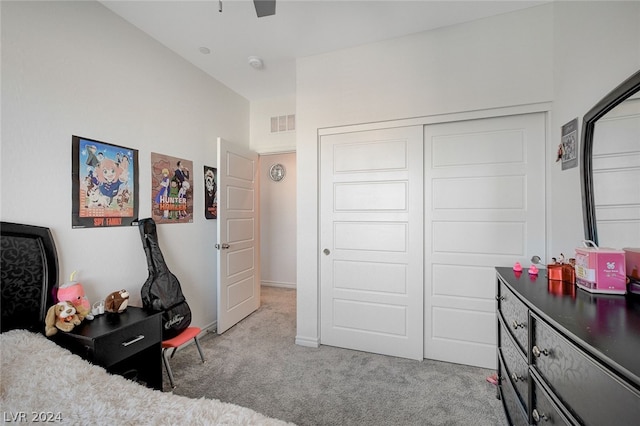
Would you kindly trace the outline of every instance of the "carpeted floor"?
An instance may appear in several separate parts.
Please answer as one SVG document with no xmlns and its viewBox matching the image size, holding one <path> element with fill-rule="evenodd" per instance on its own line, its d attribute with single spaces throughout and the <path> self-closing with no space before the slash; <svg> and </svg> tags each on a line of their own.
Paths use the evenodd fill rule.
<svg viewBox="0 0 640 426">
<path fill-rule="evenodd" d="M 251 408 L 268 416 L 302 425 L 505 425 L 501 405 L 495 396 L 495 387 L 485 380 L 493 371 L 472 367 L 427 360 L 421 362 L 325 346 L 310 348 L 295 345 L 295 290 L 270 287 L 262 287 L 262 307 L 221 336 L 211 333 L 200 338 L 207 364 L 202 364 L 193 344 L 177 352 L 171 362 L 177 387 L 173 393 L 194 398 L 213 398 Z M 165 373 L 164 389 L 171 390 Z"/>
</svg>

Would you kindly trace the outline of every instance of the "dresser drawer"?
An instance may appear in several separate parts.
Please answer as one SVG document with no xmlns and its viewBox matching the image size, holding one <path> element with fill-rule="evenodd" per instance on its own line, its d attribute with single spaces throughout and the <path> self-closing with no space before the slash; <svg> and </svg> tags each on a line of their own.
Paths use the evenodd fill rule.
<svg viewBox="0 0 640 426">
<path fill-rule="evenodd" d="M 573 424 L 557 405 L 553 401 L 549 394 L 544 388 L 540 381 L 536 377 L 532 375 L 532 395 L 533 393 L 531 416 L 532 424 L 557 425 L 569 425 Z"/>
<path fill-rule="evenodd" d="M 513 340 L 511 336 L 506 330 L 502 320 L 499 320 L 500 326 L 500 335 L 499 348 L 504 364 L 505 369 L 502 374 L 507 376 L 511 382 L 525 410 L 528 411 L 529 386 L 528 369 L 528 364 L 521 351 Z"/>
<path fill-rule="evenodd" d="M 515 390 L 505 373 L 505 369 L 503 359 L 499 357 L 500 366 L 499 367 L 500 374 L 499 381 L 499 388 L 501 400 L 506 414 L 507 415 L 509 424 L 517 426 L 524 425 L 528 425 L 527 415 Z"/>
<path fill-rule="evenodd" d="M 523 353 L 527 356 L 528 344 L 528 310 L 525 304 L 516 297 L 512 291 L 508 289 L 504 283 L 500 280 L 498 288 L 498 309 L 502 316 L 507 327 L 515 339 Z"/>
<path fill-rule="evenodd" d="M 548 326 L 538 317 L 532 314 L 532 325 L 534 333 L 531 351 L 533 365 L 559 399 L 581 423 L 595 425 L 611 424 L 614 419 L 616 424 L 636 424 L 640 418 L 640 393 L 573 344 Z M 603 400 L 606 400 L 606 409 L 603 409 Z M 615 412 L 615 419 L 611 416 Z"/>
<path fill-rule="evenodd" d="M 108 367 L 133 355 L 161 341 L 161 328 L 160 317 L 156 315 L 134 323 L 127 326 L 121 327 L 114 331 L 96 338 L 94 342 L 93 361 L 105 367 Z"/>
</svg>

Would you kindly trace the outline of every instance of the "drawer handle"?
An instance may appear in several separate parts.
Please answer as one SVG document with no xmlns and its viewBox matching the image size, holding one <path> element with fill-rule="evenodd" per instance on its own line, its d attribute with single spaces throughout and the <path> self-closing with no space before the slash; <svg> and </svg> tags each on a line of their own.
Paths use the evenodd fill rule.
<svg viewBox="0 0 640 426">
<path fill-rule="evenodd" d="M 549 355 L 549 351 L 546 349 L 540 350 L 537 346 L 533 346 L 532 348 L 532 352 L 535 357 L 539 357 L 542 355 L 547 356 Z"/>
<path fill-rule="evenodd" d="M 537 409 L 533 409 L 532 414 L 532 416 L 535 422 L 539 424 L 540 420 L 544 420 L 545 422 L 549 420 L 549 419 L 543 412 L 542 414 L 537 411 Z"/>
<path fill-rule="evenodd" d="M 526 381 L 526 378 L 523 376 L 518 376 L 514 371 L 511 375 L 511 377 L 514 383 L 515 382 L 522 381 Z"/>
<path fill-rule="evenodd" d="M 122 343 L 122 346 L 126 347 L 139 341 L 145 338 L 145 336 L 144 335 L 140 335 L 128 341 Z"/>
<path fill-rule="evenodd" d="M 516 330 L 519 328 L 525 328 L 525 324 L 523 323 L 519 323 L 515 320 L 513 320 L 512 325 L 513 329 Z"/>
</svg>

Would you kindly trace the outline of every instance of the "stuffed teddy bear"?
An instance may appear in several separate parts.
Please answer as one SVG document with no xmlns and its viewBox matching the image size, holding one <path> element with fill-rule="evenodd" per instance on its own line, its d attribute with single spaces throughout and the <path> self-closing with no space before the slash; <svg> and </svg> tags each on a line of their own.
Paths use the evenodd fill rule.
<svg viewBox="0 0 640 426">
<path fill-rule="evenodd" d="M 59 329 L 67 333 L 82 322 L 76 313 L 76 310 L 72 303 L 67 301 L 61 301 L 49 308 L 45 319 L 45 335 L 48 337 L 55 335 Z"/>
<path fill-rule="evenodd" d="M 121 313 L 126 309 L 128 305 L 129 294 L 125 289 L 118 291 L 114 292 L 108 295 L 105 300 L 105 311 L 113 313 Z"/>
<path fill-rule="evenodd" d="M 82 320 L 86 319 L 91 320 L 95 317 L 91 313 L 91 307 L 89 301 L 86 297 L 82 284 L 77 282 L 71 282 L 65 284 L 58 288 L 57 297 L 59 301 L 68 301 L 72 303 L 76 309 L 76 312 L 81 321 Z"/>
</svg>

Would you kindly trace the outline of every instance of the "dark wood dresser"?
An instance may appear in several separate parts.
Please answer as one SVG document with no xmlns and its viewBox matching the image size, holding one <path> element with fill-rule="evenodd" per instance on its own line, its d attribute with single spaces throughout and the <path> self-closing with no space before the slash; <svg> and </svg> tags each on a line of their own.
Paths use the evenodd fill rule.
<svg viewBox="0 0 640 426">
<path fill-rule="evenodd" d="M 149 313 L 141 308 L 129 306 L 122 314 L 108 313 L 97 316 L 92 320 L 86 320 L 81 324 L 68 333 L 59 332 L 51 338 L 57 343 L 93 363 L 101 366 L 111 373 L 119 374 L 155 389 L 162 390 L 162 365 L 161 350 L 162 330 L 160 313 Z"/>
<path fill-rule="evenodd" d="M 569 283 L 547 280 L 546 271 L 541 269 L 538 276 L 530 276 L 525 269 L 520 275 L 509 268 L 497 268 L 497 329 L 499 394 L 509 423 L 515 425 L 543 424 L 548 425 L 580 424 L 589 425 L 640 425 L 640 300 L 633 296 L 591 294 Z"/>
</svg>

